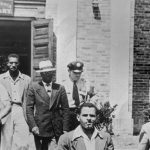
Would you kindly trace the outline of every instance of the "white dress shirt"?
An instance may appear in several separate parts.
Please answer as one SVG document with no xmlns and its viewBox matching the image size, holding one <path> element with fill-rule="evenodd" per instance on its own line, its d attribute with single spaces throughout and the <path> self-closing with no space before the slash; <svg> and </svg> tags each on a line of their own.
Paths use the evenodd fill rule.
<svg viewBox="0 0 150 150">
<path fill-rule="evenodd" d="M 12 92 L 12 96 L 11 101 L 17 103 L 22 103 L 22 101 L 20 93 L 20 80 L 22 80 L 22 76 L 20 72 L 19 73 L 18 77 L 14 80 L 12 78 L 9 73 L 8 71 L 8 75 L 11 87 Z"/>
<path fill-rule="evenodd" d="M 51 97 L 52 87 L 52 83 L 50 83 L 48 84 L 43 81 L 42 81 L 45 89 L 49 96 L 50 97 Z"/>
<path fill-rule="evenodd" d="M 71 81 L 71 80 L 68 76 L 68 79 L 63 81 L 62 80 L 62 85 L 64 85 L 67 95 L 68 98 L 69 108 L 73 108 L 76 107 L 75 103 L 75 99 L 74 101 L 72 97 L 73 87 L 73 81 Z M 84 100 L 83 96 L 84 97 L 85 97 L 87 93 L 87 92 L 89 89 L 89 83 L 87 83 L 83 78 L 76 82 L 78 89 L 79 97 L 81 104 Z"/>
</svg>

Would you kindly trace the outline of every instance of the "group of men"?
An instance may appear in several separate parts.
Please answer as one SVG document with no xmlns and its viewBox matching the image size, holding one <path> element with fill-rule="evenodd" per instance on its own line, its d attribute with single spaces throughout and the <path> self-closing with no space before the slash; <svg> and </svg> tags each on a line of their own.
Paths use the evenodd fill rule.
<svg viewBox="0 0 150 150">
<path fill-rule="evenodd" d="M 68 80 L 62 82 L 62 85 L 55 82 L 53 80 L 54 71 L 57 70 L 53 66 L 50 60 L 44 60 L 39 63 L 39 70 L 36 71 L 40 73 L 42 80 L 36 83 L 32 82 L 30 77 L 20 72 L 18 68 L 19 66 L 19 56 L 16 54 L 9 54 L 8 57 L 8 63 L 7 61 L 8 71 L 5 73 L 0 75 L 0 109 L 1 131 L 1 137 L 0 150 L 71 150 L 113 150 L 114 148 L 111 138 L 109 134 L 98 130 L 94 127 L 94 123 L 96 119 L 97 109 L 95 105 L 89 102 L 86 102 L 87 98 L 87 91 L 88 91 L 85 80 L 81 80 L 81 76 L 83 69 L 84 64 L 79 61 L 75 61 L 68 64 L 68 69 L 69 75 Z M 32 143 L 32 137 L 34 137 L 34 141 Z"/>
</svg>

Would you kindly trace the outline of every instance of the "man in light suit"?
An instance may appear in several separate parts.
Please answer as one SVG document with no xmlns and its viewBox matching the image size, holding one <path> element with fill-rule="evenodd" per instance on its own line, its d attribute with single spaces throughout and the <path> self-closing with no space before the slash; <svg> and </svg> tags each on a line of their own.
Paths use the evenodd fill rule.
<svg viewBox="0 0 150 150">
<path fill-rule="evenodd" d="M 48 150 L 48 147 L 52 150 L 56 148 L 57 145 L 56 145 L 59 138 L 64 132 L 68 131 L 68 111 L 69 107 L 68 105 L 68 101 L 65 89 L 62 85 L 52 82 L 53 75 L 55 70 L 56 70 L 53 66 L 50 60 L 44 60 L 46 61 L 41 61 L 39 64 L 39 70 L 36 72 L 40 72 L 42 79 L 43 80 L 37 83 L 32 83 L 30 87 L 29 88 L 27 95 L 27 101 L 26 108 L 27 120 L 30 130 L 34 135 L 35 142 L 36 148 L 38 150 Z"/>
<path fill-rule="evenodd" d="M 83 103 L 79 108 L 77 118 L 80 123 L 80 125 L 74 130 L 64 134 L 60 137 L 58 144 L 58 150 L 114 150 L 114 147 L 111 138 L 109 134 L 102 131 L 98 131 L 94 126 L 94 123 L 96 119 L 97 109 L 95 105 L 91 103 Z"/>
<path fill-rule="evenodd" d="M 27 124 L 25 120 L 24 113 L 25 109 L 24 108 L 26 102 L 25 99 L 26 95 L 26 91 L 28 88 L 30 81 L 30 77 L 20 72 L 18 68 L 19 66 L 19 56 L 16 54 L 11 54 L 9 55 L 8 56 L 8 63 L 7 61 L 8 70 L 7 72 L 0 75 L 0 81 L 2 85 L 6 88 L 11 104 L 11 110 L 9 114 L 8 113 L 8 118 L 3 128 L 5 128 L 3 130 L 2 142 L 4 146 L 2 149 L 3 150 L 15 150 L 24 149 L 26 148 L 28 150 L 29 148 L 29 129 Z M 3 138 L 4 135 L 5 138 Z"/>
</svg>

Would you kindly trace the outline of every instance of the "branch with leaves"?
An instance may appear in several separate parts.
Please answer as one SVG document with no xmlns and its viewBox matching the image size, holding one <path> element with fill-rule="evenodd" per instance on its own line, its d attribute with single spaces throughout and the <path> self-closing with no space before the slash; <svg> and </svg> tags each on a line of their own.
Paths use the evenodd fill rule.
<svg viewBox="0 0 150 150">
<path fill-rule="evenodd" d="M 103 104 L 101 104 L 101 109 L 98 110 L 98 113 L 97 118 L 95 122 L 95 126 L 98 130 L 102 130 L 105 126 L 107 131 L 108 130 L 109 130 L 108 128 L 111 123 L 112 123 L 112 119 L 114 116 L 112 114 L 115 110 L 117 106 L 117 104 L 112 107 L 111 107 L 109 102 L 108 101 Z"/>
</svg>

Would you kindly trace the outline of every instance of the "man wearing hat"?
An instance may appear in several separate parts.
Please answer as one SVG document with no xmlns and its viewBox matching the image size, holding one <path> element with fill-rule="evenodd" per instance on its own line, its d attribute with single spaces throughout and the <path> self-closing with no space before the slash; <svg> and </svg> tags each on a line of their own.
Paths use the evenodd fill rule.
<svg viewBox="0 0 150 150">
<path fill-rule="evenodd" d="M 69 78 L 68 79 L 63 81 L 62 83 L 65 87 L 67 93 L 69 105 L 70 114 L 70 118 L 69 129 L 72 130 L 76 128 L 78 126 L 79 122 L 77 120 L 76 115 L 76 111 L 79 105 L 85 101 L 87 100 L 87 92 L 89 89 L 88 83 L 84 80 L 86 79 L 81 78 L 81 75 L 83 71 L 84 64 L 80 61 L 75 61 L 71 62 L 67 65 L 69 74 Z"/>
<path fill-rule="evenodd" d="M 30 130 L 34 135 L 35 142 L 36 148 L 38 150 L 48 150 L 48 147 L 52 150 L 56 148 L 56 144 L 60 136 L 61 135 L 65 132 L 69 130 L 68 126 L 68 122 L 69 118 L 68 113 L 69 109 L 67 96 L 66 93 L 64 86 L 61 85 L 53 82 L 52 80 L 55 69 L 56 70 L 53 66 L 50 60 L 44 60 L 46 61 L 41 61 L 39 64 L 39 70 L 36 72 L 39 72 L 43 80 L 37 83 L 32 83 L 29 88 L 27 95 L 26 112 L 27 116 L 27 120 Z"/>
</svg>

